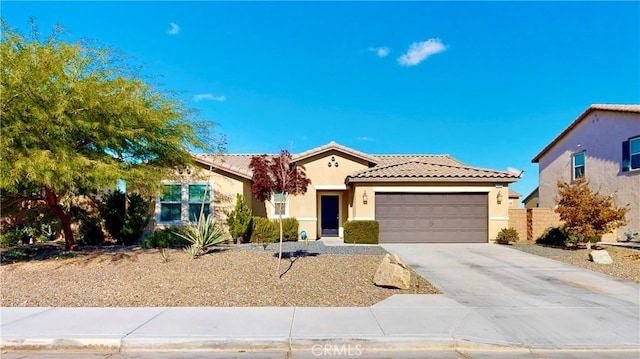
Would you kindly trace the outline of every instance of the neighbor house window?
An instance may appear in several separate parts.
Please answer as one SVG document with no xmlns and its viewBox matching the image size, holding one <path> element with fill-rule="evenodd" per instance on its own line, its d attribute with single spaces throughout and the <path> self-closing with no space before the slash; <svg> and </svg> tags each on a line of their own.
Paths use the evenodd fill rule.
<svg viewBox="0 0 640 359">
<path fill-rule="evenodd" d="M 622 170 L 627 171 L 635 169 L 640 169 L 640 137 L 635 137 L 623 142 L 623 149 Z"/>
<path fill-rule="evenodd" d="M 275 193 L 273 198 L 274 210 L 273 214 L 276 216 L 282 215 L 283 216 L 287 216 L 287 198 L 286 194 L 280 193 Z"/>
<path fill-rule="evenodd" d="M 585 174 L 585 155 L 584 151 L 579 153 L 575 153 L 573 156 L 573 179 L 577 179 L 583 177 Z"/>
<path fill-rule="evenodd" d="M 212 205 L 211 196 L 211 187 L 203 183 L 174 183 L 163 185 L 162 191 L 159 196 L 158 221 L 161 223 L 195 222 L 199 218 L 201 211 L 205 216 L 210 214 Z M 202 206 L 204 201 L 204 209 Z"/>
</svg>

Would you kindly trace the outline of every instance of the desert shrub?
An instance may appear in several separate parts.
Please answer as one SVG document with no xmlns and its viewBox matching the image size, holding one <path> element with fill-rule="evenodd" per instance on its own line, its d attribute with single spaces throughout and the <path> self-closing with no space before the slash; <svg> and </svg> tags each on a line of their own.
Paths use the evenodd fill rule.
<svg viewBox="0 0 640 359">
<path fill-rule="evenodd" d="M 556 211 L 565 225 L 566 230 L 575 235 L 569 239 L 576 243 L 585 243 L 588 249 L 591 247 L 591 243 L 597 242 L 603 234 L 608 233 L 627 224 L 626 215 L 629 210 L 629 205 L 620 207 L 615 204 L 613 196 L 605 195 L 592 191 L 587 180 L 583 177 L 574 181 L 573 185 L 559 181 L 557 184 L 559 190 L 558 194 Z"/>
<path fill-rule="evenodd" d="M 78 242 L 81 245 L 99 245 L 103 243 L 104 239 L 104 234 L 102 231 L 101 223 L 100 219 L 94 216 L 83 216 L 80 220 L 80 224 Z"/>
<path fill-rule="evenodd" d="M 271 243 L 276 241 L 279 235 L 279 230 L 275 224 L 275 222 L 264 217 L 253 217 L 253 226 L 251 236 L 251 243 Z"/>
<path fill-rule="evenodd" d="M 570 241 L 571 234 L 568 232 L 564 226 L 556 226 L 547 228 L 544 232 L 536 241 L 537 244 L 556 246 L 565 246 L 568 241 Z"/>
<path fill-rule="evenodd" d="M 299 221 L 295 218 L 283 218 L 283 241 L 297 241 L 298 239 Z M 276 240 L 279 240 L 279 225 L 278 220 L 274 220 L 274 225 L 276 229 Z"/>
<path fill-rule="evenodd" d="M 185 239 L 177 235 L 177 233 L 181 233 L 185 230 L 181 227 L 177 226 L 172 226 L 165 228 L 161 229 L 157 229 L 153 232 L 144 237 L 141 241 L 141 246 L 148 249 L 153 248 L 168 248 L 185 247 L 188 243 Z"/>
<path fill-rule="evenodd" d="M 105 228 L 114 239 L 119 243 L 126 245 L 134 244 L 141 236 L 149 221 L 148 210 L 149 212 L 150 201 L 136 193 L 129 194 L 128 196 L 117 190 L 112 192 L 111 191 L 104 195 L 98 206 L 101 215 L 104 220 L 104 224 Z"/>
<path fill-rule="evenodd" d="M 210 247 L 218 245 L 225 241 L 222 230 L 213 215 L 208 215 L 203 220 L 202 216 L 197 223 L 191 223 L 184 227 L 183 231 L 176 234 L 186 240 L 190 244 L 187 248 L 187 252 L 193 258 L 199 255 L 206 253 Z M 192 255 L 190 252 L 196 253 Z"/>
<path fill-rule="evenodd" d="M 97 203 L 100 215 L 104 221 L 104 226 L 106 230 L 116 241 L 120 241 L 121 236 L 121 232 L 125 222 L 125 207 L 126 201 L 124 193 L 118 190 L 114 191 L 109 191 L 103 195 L 101 200 Z"/>
<path fill-rule="evenodd" d="M 26 234 L 22 228 L 17 226 L 12 228 L 11 228 L 0 233 L 0 246 L 4 247 L 8 247 L 15 246 L 20 243 L 25 243 L 25 239 L 28 244 L 28 238 Z"/>
<path fill-rule="evenodd" d="M 370 244 L 378 244 L 379 238 L 379 223 L 374 220 L 355 220 L 344 223 L 344 242 L 347 243 Z"/>
<path fill-rule="evenodd" d="M 237 194 L 236 199 L 236 204 L 234 209 L 227 218 L 227 224 L 231 235 L 235 242 L 246 242 L 250 240 L 252 227 L 252 212 L 247 205 L 242 194 Z"/>
<path fill-rule="evenodd" d="M 134 244 L 142 235 L 149 222 L 150 218 L 148 214 L 149 213 L 150 201 L 146 199 L 139 194 L 133 193 L 128 196 L 127 201 L 127 209 L 126 218 L 121 233 L 121 240 L 123 244 L 128 245 Z"/>
<path fill-rule="evenodd" d="M 512 242 L 517 242 L 519 239 L 519 235 L 516 229 L 512 227 L 508 228 L 504 228 L 500 231 L 496 237 L 495 241 L 497 244 L 501 244 L 506 245 L 511 243 Z"/>
</svg>

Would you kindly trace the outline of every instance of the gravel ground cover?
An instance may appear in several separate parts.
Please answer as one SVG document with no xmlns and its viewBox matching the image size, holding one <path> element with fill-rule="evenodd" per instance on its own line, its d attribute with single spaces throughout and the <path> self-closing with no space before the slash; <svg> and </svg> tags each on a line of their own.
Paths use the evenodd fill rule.
<svg viewBox="0 0 640 359">
<path fill-rule="evenodd" d="M 614 262 L 611 264 L 598 264 L 594 263 L 589 260 L 589 250 L 582 248 L 577 249 L 573 247 L 563 248 L 522 243 L 512 245 L 513 248 L 529 253 L 549 258 L 573 265 L 602 273 L 629 281 L 640 283 L 640 250 L 631 248 L 603 245 L 592 249 L 606 249 Z"/>
<path fill-rule="evenodd" d="M 87 250 L 74 254 L 60 252 L 38 253 L 22 258 L 11 256 L 4 250 L 0 276 L 2 282 L 0 306 L 123 306 L 310 306 L 370 306 L 395 294 L 430 294 L 439 293 L 437 289 L 413 271 L 410 290 L 401 290 L 376 287 L 372 279 L 385 251 L 378 246 L 331 247 L 315 242 L 285 243 L 281 272 L 285 272 L 280 280 L 276 277 L 277 246 L 248 245 L 221 249 L 193 260 L 180 249 L 165 250 L 167 262 L 160 251 L 117 247 Z"/>
</svg>

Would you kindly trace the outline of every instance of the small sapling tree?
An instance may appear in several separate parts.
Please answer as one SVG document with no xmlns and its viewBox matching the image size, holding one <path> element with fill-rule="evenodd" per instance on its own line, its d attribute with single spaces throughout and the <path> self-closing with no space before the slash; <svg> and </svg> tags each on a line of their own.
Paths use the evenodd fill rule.
<svg viewBox="0 0 640 359">
<path fill-rule="evenodd" d="M 278 217 L 279 227 L 279 252 L 277 268 L 278 275 L 280 272 L 280 266 L 282 257 L 283 235 L 283 230 L 282 217 L 289 196 L 294 196 L 306 193 L 308 186 L 311 182 L 306 176 L 305 168 L 292 161 L 292 155 L 286 150 L 281 150 L 278 156 L 272 157 L 265 155 L 255 156 L 251 158 L 250 167 L 253 171 L 253 178 L 252 193 L 259 200 L 268 202 L 273 206 Z"/>
<path fill-rule="evenodd" d="M 573 234 L 578 241 L 585 243 L 589 250 L 593 241 L 599 238 L 604 234 L 608 233 L 619 227 L 626 225 L 626 214 L 629 210 L 629 206 L 618 207 L 615 205 L 612 197 L 600 195 L 599 192 L 593 192 L 589 186 L 589 182 L 583 178 L 579 178 L 571 185 L 562 181 L 558 181 L 557 185 L 559 189 L 558 197 L 556 201 L 558 205 L 555 210 L 560 216 L 560 219 L 565 222 L 565 227 L 569 233 Z"/>
<path fill-rule="evenodd" d="M 236 194 L 236 204 L 234 209 L 227 218 L 227 224 L 229 228 L 229 232 L 236 243 L 247 241 L 250 236 L 250 232 L 252 225 L 252 212 L 245 202 L 243 194 Z"/>
</svg>

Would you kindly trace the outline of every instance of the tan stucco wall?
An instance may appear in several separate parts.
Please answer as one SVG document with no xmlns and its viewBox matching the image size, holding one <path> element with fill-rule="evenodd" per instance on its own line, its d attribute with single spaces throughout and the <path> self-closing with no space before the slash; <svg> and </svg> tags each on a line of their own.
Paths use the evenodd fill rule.
<svg viewBox="0 0 640 359">
<path fill-rule="evenodd" d="M 298 219 L 301 230 L 305 230 L 309 238 L 318 238 L 320 222 L 320 213 L 319 209 L 320 195 L 340 195 L 342 203 L 340 210 L 340 223 L 344 223 L 348 217 L 348 207 L 346 203 L 348 199 L 348 193 L 345 183 L 345 178 L 351 173 L 368 167 L 368 162 L 340 152 L 333 150 L 309 158 L 299 162 L 305 169 L 307 177 L 312 180 L 305 195 L 293 196 L 289 198 L 289 213 Z M 268 212 L 271 218 L 272 211 L 269 207 Z M 327 163 L 333 163 L 330 168 Z M 334 166 L 337 161 L 338 167 Z"/>
<path fill-rule="evenodd" d="M 464 193 L 465 192 L 479 192 L 488 194 L 488 234 L 489 240 L 494 240 L 500 230 L 509 226 L 508 188 L 506 184 L 501 188 L 496 187 L 495 183 L 435 183 L 429 182 L 407 183 L 398 182 L 382 184 L 374 183 L 358 183 L 354 184 L 354 195 L 350 210 L 352 214 L 351 219 L 360 220 L 370 220 L 375 219 L 375 195 L 376 189 L 384 189 L 384 191 L 425 193 L 434 192 Z M 503 198 L 500 204 L 497 203 L 497 199 L 498 191 L 502 193 Z M 367 204 L 363 204 L 363 194 L 366 192 L 368 199 Z"/>
<path fill-rule="evenodd" d="M 561 140 L 539 159 L 539 207 L 553 208 L 556 204 L 554 199 L 557 195 L 557 180 L 572 182 L 572 154 L 581 151 L 585 151 L 585 176 L 589 181 L 592 189 L 596 190 L 603 194 L 613 196 L 617 204 L 621 205 L 630 204 L 630 210 L 627 216 L 629 224 L 617 231 L 617 238 L 623 238 L 626 230 L 640 228 L 640 170 L 621 172 L 622 148 L 622 142 L 632 137 L 640 135 L 640 115 L 599 111 L 594 111 Z M 615 240 L 615 236 L 608 236 L 605 240 Z"/>
<path fill-rule="evenodd" d="M 524 202 L 524 207 L 527 208 L 537 208 L 539 204 L 539 199 L 537 196 L 529 199 L 528 201 Z"/>
<path fill-rule="evenodd" d="M 248 206 L 251 208 L 256 205 L 256 201 L 252 198 L 250 190 L 250 181 L 246 179 L 224 172 L 220 172 L 216 170 L 209 172 L 208 168 L 200 166 L 191 167 L 191 174 L 176 174 L 175 178 L 167 179 L 167 181 L 179 183 L 200 182 L 205 182 L 209 181 L 213 186 L 213 193 L 212 197 L 213 203 L 214 213 L 219 222 L 226 231 L 226 216 L 234 209 L 236 202 L 236 194 L 243 194 Z M 159 208 L 157 197 L 152 206 L 154 209 L 154 215 L 150 223 L 149 228 L 156 226 L 162 226 L 162 224 L 158 224 Z"/>
<path fill-rule="evenodd" d="M 519 197 L 508 198 L 509 206 L 509 208 L 513 209 L 517 209 L 521 206 L 519 206 L 520 201 Z"/>
</svg>

